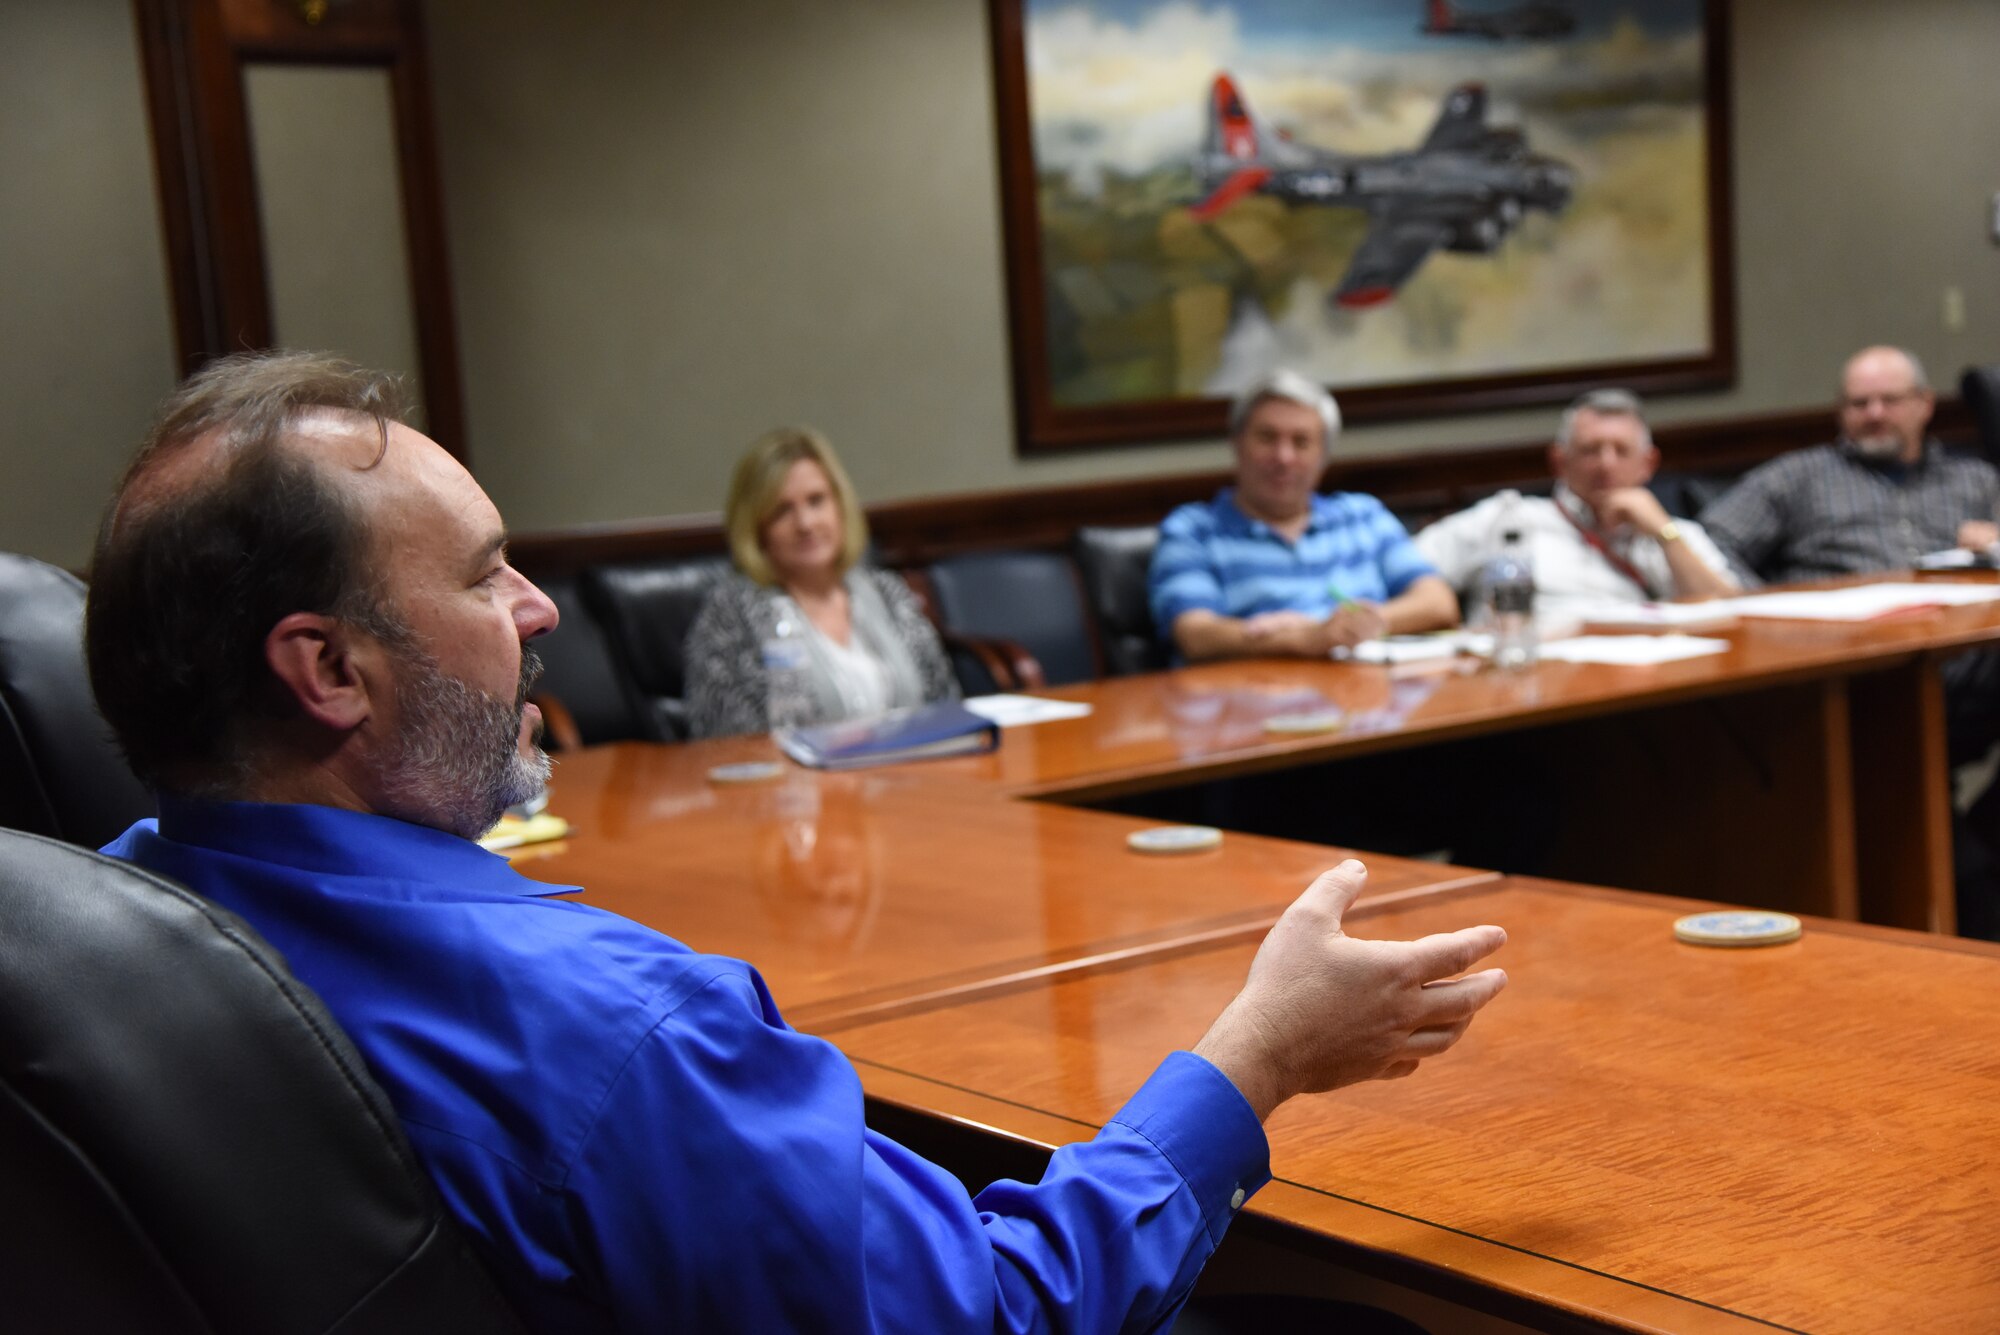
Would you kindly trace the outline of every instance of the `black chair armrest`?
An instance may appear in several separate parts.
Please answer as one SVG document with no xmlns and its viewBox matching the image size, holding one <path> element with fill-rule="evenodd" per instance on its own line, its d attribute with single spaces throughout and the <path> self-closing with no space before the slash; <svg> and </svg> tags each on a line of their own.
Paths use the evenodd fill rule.
<svg viewBox="0 0 2000 1335">
<path fill-rule="evenodd" d="M 969 658 L 991 681 L 997 691 L 1041 690 L 1046 684 L 1046 676 L 1039 661 L 1017 642 L 991 637 L 976 637 L 949 630 L 939 629 L 940 640 L 954 658 Z"/>
<path fill-rule="evenodd" d="M 546 691 L 530 694 L 529 701 L 537 706 L 542 715 L 543 723 L 542 740 L 546 750 L 556 753 L 567 753 L 582 750 L 583 743 L 580 731 L 572 713 L 559 697 Z"/>
</svg>

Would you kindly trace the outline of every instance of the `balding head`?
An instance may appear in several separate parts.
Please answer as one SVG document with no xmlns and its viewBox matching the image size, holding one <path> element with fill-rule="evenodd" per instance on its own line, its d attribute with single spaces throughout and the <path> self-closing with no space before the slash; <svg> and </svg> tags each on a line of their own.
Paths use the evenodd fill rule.
<svg viewBox="0 0 2000 1335">
<path fill-rule="evenodd" d="M 1920 361 L 1908 351 L 1890 346 L 1873 346 L 1854 354 L 1843 367 L 1839 416 L 1842 438 L 1863 454 L 1882 459 L 1894 458 L 1912 464 L 1921 458 L 1935 399 Z"/>
<path fill-rule="evenodd" d="M 266 353 L 223 358 L 188 380 L 164 405 L 118 488 L 99 533 L 86 618 L 86 648 L 93 687 L 136 772 L 163 791 L 228 796 L 240 793 L 243 766 L 259 728 L 287 715 L 291 703 L 272 683 L 263 658 L 263 638 L 281 618 L 298 610 L 337 615 L 388 639 L 398 624 L 379 607 L 364 504 L 352 481 L 377 465 L 388 447 L 388 423 L 403 413 L 396 381 L 326 356 Z"/>
</svg>

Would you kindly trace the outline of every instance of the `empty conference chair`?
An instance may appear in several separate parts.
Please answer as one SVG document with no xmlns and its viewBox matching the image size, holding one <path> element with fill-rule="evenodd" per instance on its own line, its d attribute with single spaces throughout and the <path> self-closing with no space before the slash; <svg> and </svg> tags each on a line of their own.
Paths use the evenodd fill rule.
<svg viewBox="0 0 2000 1335">
<path fill-rule="evenodd" d="M 1069 560 L 1059 553 L 1017 550 L 970 553 L 934 562 L 926 571 L 938 624 L 957 635 L 1019 644 L 1039 665 L 1043 684 L 1053 686 L 1094 679 L 1102 674 L 1076 574 Z"/>
<path fill-rule="evenodd" d="M 585 604 L 579 577 L 571 573 L 534 579 L 558 609 L 560 619 L 557 629 L 533 643 L 545 669 L 534 696 L 546 716 L 544 744 L 554 750 L 651 735 L 651 728 L 640 723 L 634 711 L 634 695 L 623 683 L 604 630 Z"/>
<path fill-rule="evenodd" d="M 1115 676 L 1162 669 L 1168 665 L 1168 653 L 1154 626 L 1148 598 L 1148 572 L 1158 540 L 1158 528 L 1151 526 L 1133 527 L 1086 527 L 1078 530 L 1073 552 L 1093 617 L 1106 671 Z"/>
<path fill-rule="evenodd" d="M 641 737 L 657 741 L 682 741 L 690 735 L 686 707 L 685 640 L 712 586 L 731 566 L 726 558 L 715 556 L 656 560 L 593 567 L 583 572 L 581 587 L 584 600 L 601 625 Z"/>
<path fill-rule="evenodd" d="M 85 585 L 64 570 L 26 556 L 0 552 L 0 826 L 51 836 L 89 847 L 99 847 L 154 810 L 151 796 L 131 773 L 97 709 L 89 687 L 81 642 Z"/>
<path fill-rule="evenodd" d="M 0 1318 L 7 1330 L 229 1335 L 518 1332 L 522 1330 L 414 1158 L 390 1105 L 331 1016 L 248 924 L 167 879 L 54 840 L 0 830 L 0 1194 Z"/>
<path fill-rule="evenodd" d="M 1990 461 L 2000 465 L 2000 365 L 1968 367 L 1962 375 L 1960 385 L 1962 399 L 1977 428 L 1980 453 Z"/>
</svg>

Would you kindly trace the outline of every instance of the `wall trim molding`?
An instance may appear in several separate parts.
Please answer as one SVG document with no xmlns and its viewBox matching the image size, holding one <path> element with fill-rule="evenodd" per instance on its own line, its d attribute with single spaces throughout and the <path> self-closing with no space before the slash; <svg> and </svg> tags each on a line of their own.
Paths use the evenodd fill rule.
<svg viewBox="0 0 2000 1335">
<path fill-rule="evenodd" d="M 921 564 L 957 552 L 1005 547 L 1064 549 L 1079 526 L 1155 523 L 1176 505 L 1210 496 L 1230 479 L 1224 470 L 1190 474 L 906 499 L 866 507 L 876 551 L 881 562 L 894 566 Z M 1546 479 L 1546 439 L 1412 454 L 1334 460 L 1328 469 L 1327 488 L 1371 493 L 1399 510 L 1446 514 L 1502 488 Z M 655 519 L 593 524 L 515 535 L 508 546 L 513 563 L 531 576 L 559 576 L 594 564 L 718 553 L 727 548 L 720 513 L 708 512 Z M 1831 406 L 1658 426 L 1654 432 L 1667 468 L 1688 473 L 1736 473 L 1783 452 L 1826 441 L 1834 430 Z M 1949 443 L 1973 438 L 1972 421 L 1958 398 L 1940 396 L 1931 429 Z"/>
</svg>

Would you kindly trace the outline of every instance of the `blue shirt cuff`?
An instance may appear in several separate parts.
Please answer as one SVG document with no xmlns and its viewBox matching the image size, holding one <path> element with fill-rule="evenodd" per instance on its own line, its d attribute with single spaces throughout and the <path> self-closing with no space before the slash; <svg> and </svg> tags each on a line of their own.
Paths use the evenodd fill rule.
<svg viewBox="0 0 2000 1335">
<path fill-rule="evenodd" d="M 1212 1244 L 1218 1244 L 1230 1221 L 1248 1198 L 1271 1179 L 1268 1140 L 1252 1109 L 1233 1083 L 1213 1064 L 1187 1051 L 1170 1054 L 1112 1120 L 1151 1142 L 1181 1174 L 1203 1214 Z"/>
</svg>

